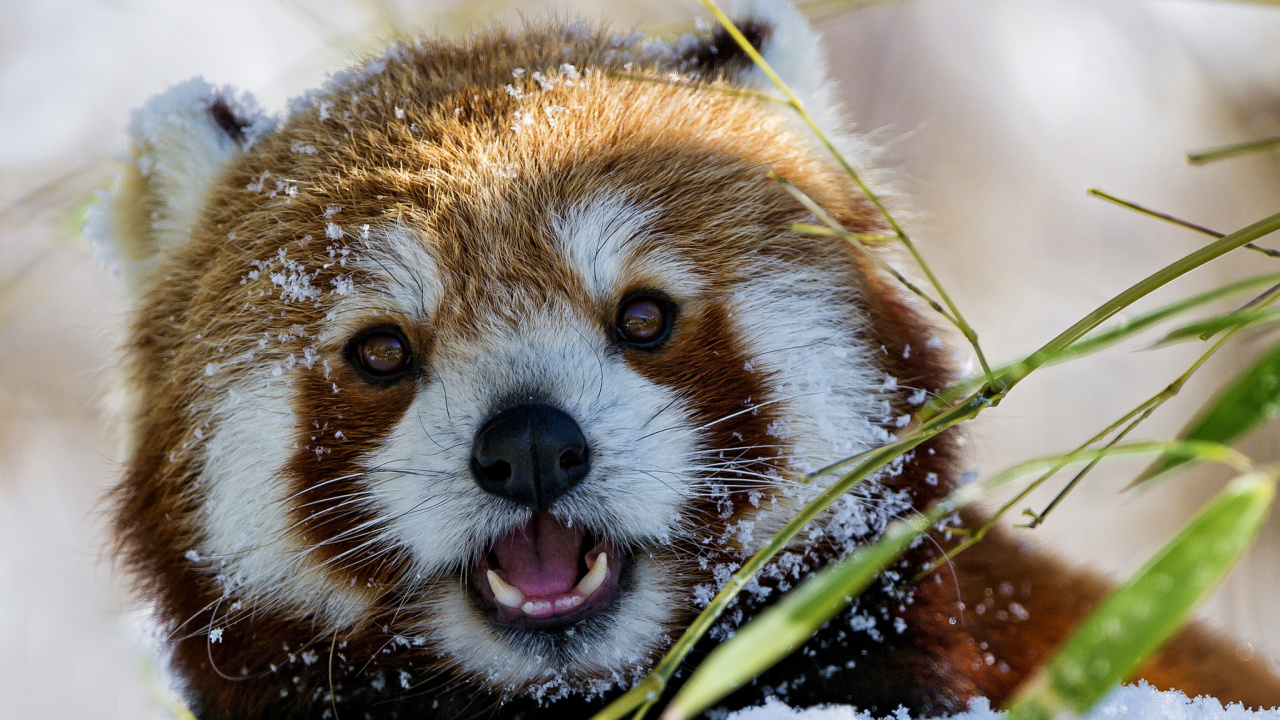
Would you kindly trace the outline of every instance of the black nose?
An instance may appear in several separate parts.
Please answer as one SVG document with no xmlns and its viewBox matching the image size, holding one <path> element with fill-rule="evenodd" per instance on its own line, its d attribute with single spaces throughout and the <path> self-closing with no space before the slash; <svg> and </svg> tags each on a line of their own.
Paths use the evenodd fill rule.
<svg viewBox="0 0 1280 720">
<path fill-rule="evenodd" d="M 590 466 L 587 441 L 576 422 L 564 412 L 550 406 L 537 404 L 517 406 L 501 412 L 486 423 L 477 434 L 472 453 L 471 468 L 481 488 L 491 493 L 543 511 L 586 476 Z"/>
</svg>

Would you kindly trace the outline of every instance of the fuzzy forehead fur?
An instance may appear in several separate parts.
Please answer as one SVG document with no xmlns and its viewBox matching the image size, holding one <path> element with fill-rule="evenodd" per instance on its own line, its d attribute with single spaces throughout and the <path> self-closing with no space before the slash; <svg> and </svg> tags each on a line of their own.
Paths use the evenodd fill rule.
<svg viewBox="0 0 1280 720">
<path fill-rule="evenodd" d="M 417 678 L 446 668 L 502 694 L 597 692 L 639 673 L 735 566 L 816 489 L 795 484 L 797 476 L 885 441 L 900 416 L 945 382 L 947 361 L 908 301 L 842 240 L 794 234 L 789 226 L 811 218 L 766 172 L 788 178 L 853 231 L 876 232 L 880 222 L 847 179 L 779 105 L 724 91 L 742 83 L 747 64 L 717 55 L 715 39 L 658 52 L 632 39 L 573 27 L 486 31 L 461 44 L 425 39 L 403 43 L 299 102 L 279 127 L 234 114 L 245 102 L 209 114 L 220 139 L 205 142 L 213 172 L 188 171 L 162 143 L 141 141 L 110 208 L 109 222 L 138 301 L 129 352 L 136 409 L 130 471 L 118 494 L 121 547 L 174 638 L 175 663 L 188 673 L 263 677 L 333 642 L 341 671 Z M 566 640 L 514 633 L 487 623 L 466 587 L 469 568 L 496 536 L 527 520 L 529 511 L 478 489 L 466 464 L 476 430 L 497 411 L 531 399 L 561 408 L 579 423 L 593 450 L 592 472 L 551 511 L 632 549 L 634 559 L 617 602 Z M 890 516 L 943 492 L 944 453 L 919 461 L 911 481 L 886 478 L 837 506 L 811 548 L 798 547 L 774 569 L 776 587 L 877 533 Z M 677 308 L 672 339 L 657 353 L 619 348 L 612 328 L 620 301 L 636 291 L 661 294 Z M 407 382 L 371 385 L 350 366 L 348 344 L 360 331 L 393 326 L 409 340 L 416 374 Z M 173 109 L 170 125 L 195 122 Z"/>
</svg>

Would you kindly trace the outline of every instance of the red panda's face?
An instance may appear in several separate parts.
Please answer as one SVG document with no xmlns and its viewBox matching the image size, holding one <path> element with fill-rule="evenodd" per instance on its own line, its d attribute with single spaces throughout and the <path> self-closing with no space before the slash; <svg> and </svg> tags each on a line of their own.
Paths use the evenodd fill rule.
<svg viewBox="0 0 1280 720">
<path fill-rule="evenodd" d="M 886 441 L 910 391 L 887 371 L 936 351 L 886 334 L 868 298 L 873 275 L 842 240 L 797 235 L 790 224 L 808 219 L 804 209 L 765 173 L 771 167 L 816 197 L 853 230 L 873 230 L 872 215 L 832 164 L 775 107 L 711 90 L 622 79 L 534 57 L 464 70 L 459 49 L 407 50 L 321 97 L 237 157 L 201 198 L 186 245 L 149 259 L 138 286 L 132 373 L 139 400 L 134 461 L 122 493 L 121 528 L 189 659 L 244 667 L 246 677 L 334 646 L 352 668 L 393 652 L 409 669 L 444 665 L 501 693 L 607 688 L 641 671 L 751 553 L 817 488 L 797 482 L 806 473 Z M 840 551 L 877 532 L 889 515 L 912 505 L 910 493 L 874 483 L 844 501 L 808 541 Z M 753 592 L 762 598 L 816 561 L 800 546 Z M 455 76 L 427 81 L 424 67 Z"/>
<path fill-rule="evenodd" d="M 780 229 L 746 220 L 720 188 L 688 183 L 679 195 L 588 170 L 557 167 L 544 178 L 536 167 L 462 188 L 456 206 L 427 213 L 428 221 L 347 218 L 347 207 L 316 219 L 316 234 L 334 226 L 324 252 L 266 256 L 237 294 L 273 309 L 261 356 L 226 363 L 207 382 L 232 375 L 224 397 L 210 412 L 201 557 L 227 559 L 217 567 L 238 589 L 342 626 L 358 626 L 390 606 L 398 611 L 398 634 L 417 639 L 492 683 L 518 687 L 559 677 L 605 677 L 648 656 L 711 590 L 715 574 L 766 537 L 802 493 L 790 486 L 801 473 L 882 442 L 888 412 L 877 395 L 886 378 L 872 359 L 846 253 L 835 243 L 779 242 Z M 485 185 L 498 212 L 471 208 Z M 294 308 L 319 301 L 324 312 L 295 318 Z M 657 149 L 639 147 L 633 163 Z"/>
</svg>

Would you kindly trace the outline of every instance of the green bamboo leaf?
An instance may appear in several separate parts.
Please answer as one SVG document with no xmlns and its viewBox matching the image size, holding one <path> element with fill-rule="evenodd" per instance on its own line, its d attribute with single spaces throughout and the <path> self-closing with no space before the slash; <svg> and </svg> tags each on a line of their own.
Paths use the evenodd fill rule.
<svg viewBox="0 0 1280 720">
<path fill-rule="evenodd" d="M 1157 346 L 1193 337 L 1205 339 L 1224 330 L 1280 320 L 1280 309 L 1246 309 L 1209 317 L 1182 326 L 1171 331 L 1158 341 Z"/>
<path fill-rule="evenodd" d="M 1179 439 L 1208 441 L 1226 444 L 1232 443 L 1260 424 L 1280 415 L 1280 343 L 1271 348 L 1248 369 L 1205 405 L 1198 414 L 1179 435 Z M 1159 458 L 1135 480 L 1135 484 L 1144 482 L 1184 464 L 1188 458 L 1165 455 Z"/>
<path fill-rule="evenodd" d="M 1065 713 L 1084 714 L 1117 683 L 1129 678 L 1185 622 L 1193 608 L 1216 586 L 1248 547 L 1267 515 L 1275 495 L 1276 471 L 1240 475 L 1145 566 L 1132 579 L 1117 589 L 1089 616 L 1051 660 L 1020 688 L 1009 710 L 1008 720 L 1047 720 Z"/>
<path fill-rule="evenodd" d="M 823 625 L 840 612 L 922 535 L 926 533 L 974 493 L 962 491 L 949 500 L 939 503 L 924 513 L 892 523 L 877 541 L 859 549 L 840 562 L 821 571 L 783 597 L 778 603 L 741 628 L 733 637 L 715 648 L 694 672 L 665 709 L 661 720 L 682 720 L 696 716 L 797 649 Z"/>
</svg>

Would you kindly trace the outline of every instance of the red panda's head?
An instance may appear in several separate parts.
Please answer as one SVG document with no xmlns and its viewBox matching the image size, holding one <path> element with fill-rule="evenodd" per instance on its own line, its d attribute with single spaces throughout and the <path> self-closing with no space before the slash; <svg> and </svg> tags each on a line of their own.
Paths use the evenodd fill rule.
<svg viewBox="0 0 1280 720">
<path fill-rule="evenodd" d="M 793 232 L 812 217 L 767 172 L 788 178 L 854 232 L 880 232 L 880 218 L 786 106 L 732 91 L 770 88 L 721 32 L 664 45 L 572 27 L 485 32 L 461 44 L 429 39 L 402 43 L 301 100 L 279 124 L 253 112 L 251 101 L 193 80 L 152 101 L 134 120 L 135 155 L 96 224 L 109 235 L 135 302 L 127 365 L 132 400 L 131 461 L 116 498 L 122 552 L 166 626 L 175 665 L 203 706 L 242 713 L 410 692 L 440 675 L 501 696 L 605 692 L 642 672 L 748 555 L 818 489 L 804 474 L 887 441 L 902 419 L 945 381 L 947 361 L 931 327 L 888 279 L 844 240 Z M 842 501 L 745 596 L 741 611 L 878 532 L 889 517 L 946 491 L 950 449 L 937 443 Z M 789 6 L 757 2 L 746 25 L 767 57 L 829 128 L 834 117 L 814 35 Z"/>
</svg>

